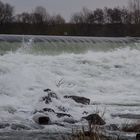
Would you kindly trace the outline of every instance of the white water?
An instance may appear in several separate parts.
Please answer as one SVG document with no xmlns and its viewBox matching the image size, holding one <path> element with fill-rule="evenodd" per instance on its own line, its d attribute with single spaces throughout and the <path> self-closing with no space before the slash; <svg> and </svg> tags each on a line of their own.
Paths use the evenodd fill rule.
<svg viewBox="0 0 140 140">
<path fill-rule="evenodd" d="M 120 49 L 106 52 L 101 51 L 99 52 L 92 52 L 90 51 L 84 54 L 79 54 L 65 53 L 58 55 L 53 56 L 49 55 L 42 55 L 26 54 L 21 52 L 11 53 L 6 54 L 0 57 L 0 122 L 10 122 L 23 123 L 27 124 L 32 121 L 33 113 L 35 109 L 41 109 L 44 107 L 50 107 L 59 112 L 57 106 L 64 106 L 67 110 L 76 120 L 80 120 L 83 115 L 83 111 L 87 111 L 90 113 L 94 113 L 97 111 L 99 111 L 101 115 L 105 110 L 104 120 L 105 119 L 107 123 L 121 123 L 125 121 L 131 121 L 124 119 L 116 118 L 112 118 L 110 114 L 122 114 L 129 113 L 140 114 L 140 50 L 136 49 L 131 49 L 128 47 Z M 91 103 L 97 105 L 93 105 L 83 106 L 78 104 L 71 100 L 64 99 L 63 96 L 65 95 L 78 95 L 87 97 L 91 99 Z M 42 91 L 47 88 L 49 88 L 56 92 L 60 100 L 54 100 L 49 106 L 40 101 L 41 97 L 47 94 Z M 61 119 L 56 118 L 55 115 L 49 114 L 53 121 L 61 121 Z M 57 85 L 62 79 L 60 86 Z"/>
</svg>

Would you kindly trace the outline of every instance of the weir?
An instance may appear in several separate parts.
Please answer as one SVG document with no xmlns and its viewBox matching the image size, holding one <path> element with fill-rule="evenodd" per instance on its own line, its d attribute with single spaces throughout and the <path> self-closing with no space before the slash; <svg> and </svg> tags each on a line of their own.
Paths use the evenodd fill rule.
<svg viewBox="0 0 140 140">
<path fill-rule="evenodd" d="M 9 51 L 13 51 L 14 52 L 20 49 L 20 51 L 25 51 L 29 53 L 39 53 L 56 54 L 64 52 L 78 53 L 82 53 L 93 50 L 94 51 L 106 51 L 117 48 L 128 47 L 128 46 L 131 47 L 136 48 L 138 45 L 140 41 L 139 42 L 139 38 L 131 37 L 126 37 L 122 38 L 120 37 L 116 38 L 110 37 L 86 37 L 66 36 L 48 36 L 28 35 L 0 35 L 0 51 L 5 53 L 5 52 Z"/>
</svg>

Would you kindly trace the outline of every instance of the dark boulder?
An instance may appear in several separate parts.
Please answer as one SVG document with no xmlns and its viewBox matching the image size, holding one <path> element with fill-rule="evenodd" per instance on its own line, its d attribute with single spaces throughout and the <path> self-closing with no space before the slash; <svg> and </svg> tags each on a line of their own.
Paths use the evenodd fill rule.
<svg viewBox="0 0 140 140">
<path fill-rule="evenodd" d="M 43 111 L 47 112 L 51 112 L 55 113 L 55 111 L 53 109 L 49 108 L 43 108 Z"/>
<path fill-rule="evenodd" d="M 49 117 L 44 115 L 39 114 L 39 115 L 34 116 L 33 119 L 35 122 L 41 125 L 47 125 L 51 123 L 49 122 L 51 122 Z"/>
<path fill-rule="evenodd" d="M 97 114 L 90 114 L 90 115 L 83 117 L 81 117 L 85 119 L 90 123 L 88 124 L 97 125 L 105 125 L 106 124 L 104 120 Z"/>
<path fill-rule="evenodd" d="M 63 113 L 56 113 L 56 114 L 58 118 L 65 117 L 73 117 L 69 114 Z"/>
<path fill-rule="evenodd" d="M 40 125 L 45 125 L 49 124 L 50 120 L 49 117 L 46 116 L 42 116 L 38 118 L 38 121 Z"/>
<path fill-rule="evenodd" d="M 138 134 L 136 134 L 136 140 L 140 140 L 140 133 Z"/>
<path fill-rule="evenodd" d="M 74 100 L 74 101 L 78 103 L 84 104 L 88 105 L 86 104 L 90 104 L 90 99 L 84 97 L 76 96 L 64 96 L 64 98 L 70 98 Z"/>
</svg>

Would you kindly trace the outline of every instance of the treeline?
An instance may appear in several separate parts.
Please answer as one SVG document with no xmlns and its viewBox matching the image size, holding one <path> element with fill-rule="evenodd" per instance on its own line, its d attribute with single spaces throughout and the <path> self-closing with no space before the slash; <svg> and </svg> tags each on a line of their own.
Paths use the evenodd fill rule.
<svg viewBox="0 0 140 140">
<path fill-rule="evenodd" d="M 0 33 L 3 34 L 32 34 L 53 35 L 69 35 L 90 36 L 140 36 L 140 0 L 130 0 L 130 1 L 127 8 L 126 7 L 120 8 L 121 7 L 110 8 L 106 7 L 103 9 L 90 10 L 86 8 L 83 8 L 80 12 L 74 13 L 71 17 L 69 22 L 66 22 L 64 18 L 59 14 L 55 15 L 51 15 L 47 12 L 45 8 L 41 6 L 36 7 L 31 13 L 25 12 L 24 12 L 20 14 L 14 14 L 14 7 L 9 4 L 0 1 Z"/>
</svg>

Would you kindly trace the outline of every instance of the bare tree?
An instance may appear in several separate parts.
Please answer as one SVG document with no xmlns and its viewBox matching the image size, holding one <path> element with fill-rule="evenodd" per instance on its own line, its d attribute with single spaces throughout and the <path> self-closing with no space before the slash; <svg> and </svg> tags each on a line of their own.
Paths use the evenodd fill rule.
<svg viewBox="0 0 140 140">
<path fill-rule="evenodd" d="M 80 12 L 78 13 L 79 12 L 75 13 L 71 16 L 70 22 L 74 24 L 76 24 L 83 23 L 82 14 Z"/>
<path fill-rule="evenodd" d="M 52 25 L 64 24 L 65 23 L 65 19 L 59 14 L 55 15 L 54 15 L 50 17 L 49 24 Z"/>
<path fill-rule="evenodd" d="M 98 24 L 103 24 L 104 22 L 104 15 L 103 10 L 98 8 L 98 10 L 97 8 L 94 12 L 94 22 Z"/>
<path fill-rule="evenodd" d="M 133 23 L 138 24 L 140 24 L 140 0 L 130 0 L 129 3 L 129 8 L 131 15 L 132 13 L 133 19 L 132 18 L 133 22 Z"/>
<path fill-rule="evenodd" d="M 16 22 L 21 23 L 25 23 L 23 24 L 27 23 L 31 23 L 31 18 L 32 18 L 30 13 L 23 12 L 22 14 L 18 14 L 15 18 L 16 18 Z"/>
<path fill-rule="evenodd" d="M 5 4 L 0 1 L 0 21 L 1 25 L 3 23 L 11 22 L 13 18 L 13 15 L 14 9 L 11 5 L 6 3 L 7 4 Z"/>
<path fill-rule="evenodd" d="M 104 19 L 106 23 L 112 23 L 110 24 L 118 23 L 122 23 L 121 15 L 122 13 L 121 9 L 118 7 L 116 7 L 112 9 L 113 8 L 107 8 L 107 6 L 104 10 L 105 15 Z"/>
<path fill-rule="evenodd" d="M 48 13 L 47 13 L 45 8 L 41 6 L 37 6 L 32 14 L 32 22 L 36 24 L 41 23 L 47 23 L 49 19 L 49 17 L 50 17 Z"/>
<path fill-rule="evenodd" d="M 83 23 L 87 23 L 88 18 L 91 12 L 90 10 L 85 7 L 84 7 L 81 12 L 76 12 L 78 13 L 73 14 L 70 20 L 70 22 L 76 24 Z"/>
</svg>

